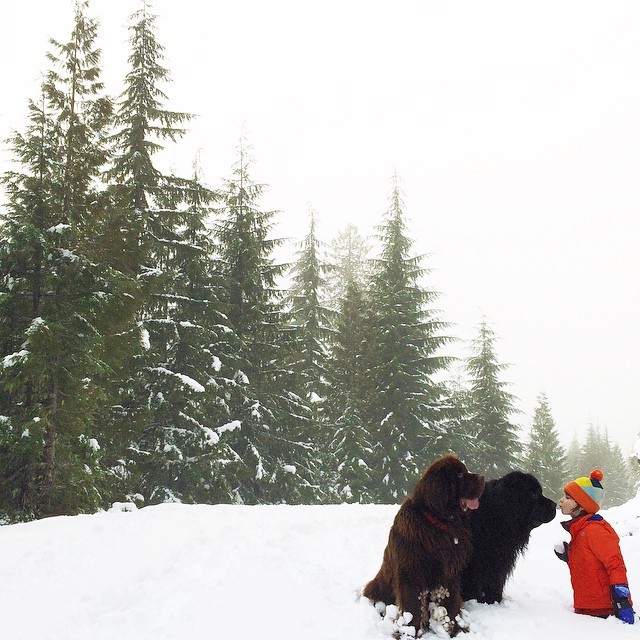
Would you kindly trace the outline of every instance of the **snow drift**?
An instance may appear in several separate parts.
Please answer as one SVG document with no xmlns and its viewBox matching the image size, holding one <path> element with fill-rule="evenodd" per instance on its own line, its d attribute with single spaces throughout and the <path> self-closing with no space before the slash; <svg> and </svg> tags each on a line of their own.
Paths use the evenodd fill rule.
<svg viewBox="0 0 640 640">
<path fill-rule="evenodd" d="M 94 515 L 49 518 L 29 523 L 0 527 L 0 636 L 7 640 L 247 640 L 384 640 L 391 631 L 365 599 L 360 598 L 360 588 L 376 573 L 397 506 L 351 505 L 321 506 L 215 506 L 166 504 L 128 512 L 125 505 Z M 507 585 L 502 605 L 467 604 L 472 627 L 468 640 L 544 640 L 573 637 L 614 640 L 636 637 L 640 627 L 624 625 L 615 619 L 601 620 L 573 614 L 568 569 L 553 553 L 553 543 L 566 536 L 559 523 L 561 516 L 534 531 L 528 550 Z M 640 604 L 640 497 L 623 506 L 603 512 L 620 534 L 632 592 Z"/>
</svg>

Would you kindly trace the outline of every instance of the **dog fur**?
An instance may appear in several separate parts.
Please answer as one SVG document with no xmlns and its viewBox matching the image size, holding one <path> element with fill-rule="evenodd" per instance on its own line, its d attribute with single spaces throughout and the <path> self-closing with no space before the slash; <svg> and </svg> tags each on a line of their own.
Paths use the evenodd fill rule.
<svg viewBox="0 0 640 640">
<path fill-rule="evenodd" d="M 556 512 L 556 503 L 543 495 L 540 483 L 532 474 L 514 471 L 500 478 L 487 481 L 478 509 L 470 513 L 466 521 L 472 536 L 473 553 L 462 577 L 462 600 L 476 599 L 481 603 L 501 602 L 505 584 L 515 567 L 518 558 L 526 549 L 533 529 L 554 519 Z"/>
<path fill-rule="evenodd" d="M 475 507 L 484 487 L 484 477 L 469 472 L 463 462 L 452 454 L 447 454 L 436 461 L 424 471 L 413 492 L 401 505 L 391 528 L 381 567 L 374 579 L 365 586 L 363 594 L 372 601 L 398 605 L 399 611 L 412 613 L 411 623 L 417 630 L 429 628 L 430 615 L 436 610 L 446 631 L 453 637 L 462 627 L 459 615 L 462 605 L 460 577 L 472 554 L 471 530 L 464 523 L 469 505 Z"/>
</svg>

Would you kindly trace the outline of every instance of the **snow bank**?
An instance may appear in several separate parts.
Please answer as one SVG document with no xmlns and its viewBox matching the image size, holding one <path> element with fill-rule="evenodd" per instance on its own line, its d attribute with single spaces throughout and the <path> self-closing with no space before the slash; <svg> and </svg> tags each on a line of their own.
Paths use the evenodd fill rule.
<svg viewBox="0 0 640 640">
<path fill-rule="evenodd" d="M 363 585 L 377 570 L 397 506 L 191 506 L 171 504 L 135 509 L 121 502 L 108 512 L 83 516 L 50 518 L 30 523 L 0 527 L 0 635 L 8 640 L 271 640 L 384 640 L 389 634 L 374 608 L 358 594 Z M 571 609 L 571 592 L 566 565 L 555 558 L 552 544 L 564 534 L 558 519 L 535 530 L 529 549 L 506 588 L 506 600 L 500 605 L 467 604 L 472 627 L 467 640 L 544 640 L 573 637 L 614 640 L 636 637 L 640 628 L 625 626 L 614 619 L 600 620 L 575 615 Z M 640 536 L 621 533 L 623 550 L 629 571 L 632 591 L 640 601 Z M 640 505 L 635 501 L 609 512 L 611 523 L 626 530 L 626 523 L 638 521 Z"/>
</svg>

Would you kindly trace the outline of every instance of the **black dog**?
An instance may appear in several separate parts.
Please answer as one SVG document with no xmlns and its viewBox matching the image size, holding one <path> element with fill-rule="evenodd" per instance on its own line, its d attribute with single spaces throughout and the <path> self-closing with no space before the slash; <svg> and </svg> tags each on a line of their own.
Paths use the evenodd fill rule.
<svg viewBox="0 0 640 640">
<path fill-rule="evenodd" d="M 535 528 L 554 519 L 556 512 L 556 503 L 543 495 L 541 485 L 533 475 L 515 471 L 502 477 L 487 482 L 477 510 L 470 512 L 467 521 L 472 533 L 473 545 L 472 557 L 462 576 L 462 597 L 464 601 L 472 599 L 491 604 L 502 600 L 504 585 L 514 569 L 518 556 L 524 552 L 528 544 L 531 532 Z"/>
</svg>

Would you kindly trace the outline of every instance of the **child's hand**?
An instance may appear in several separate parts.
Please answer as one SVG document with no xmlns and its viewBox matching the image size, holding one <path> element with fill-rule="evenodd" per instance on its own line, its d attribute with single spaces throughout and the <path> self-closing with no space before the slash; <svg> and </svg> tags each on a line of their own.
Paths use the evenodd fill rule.
<svg viewBox="0 0 640 640">
<path fill-rule="evenodd" d="M 566 541 L 559 541 L 554 546 L 554 551 L 558 558 L 564 562 L 568 562 L 568 552 L 569 546 Z"/>
<path fill-rule="evenodd" d="M 630 593 L 628 585 L 620 584 L 620 585 L 611 585 L 611 592 L 615 610 L 615 615 L 622 621 L 628 624 L 634 624 L 635 617 L 633 609 L 630 602 Z"/>
</svg>

